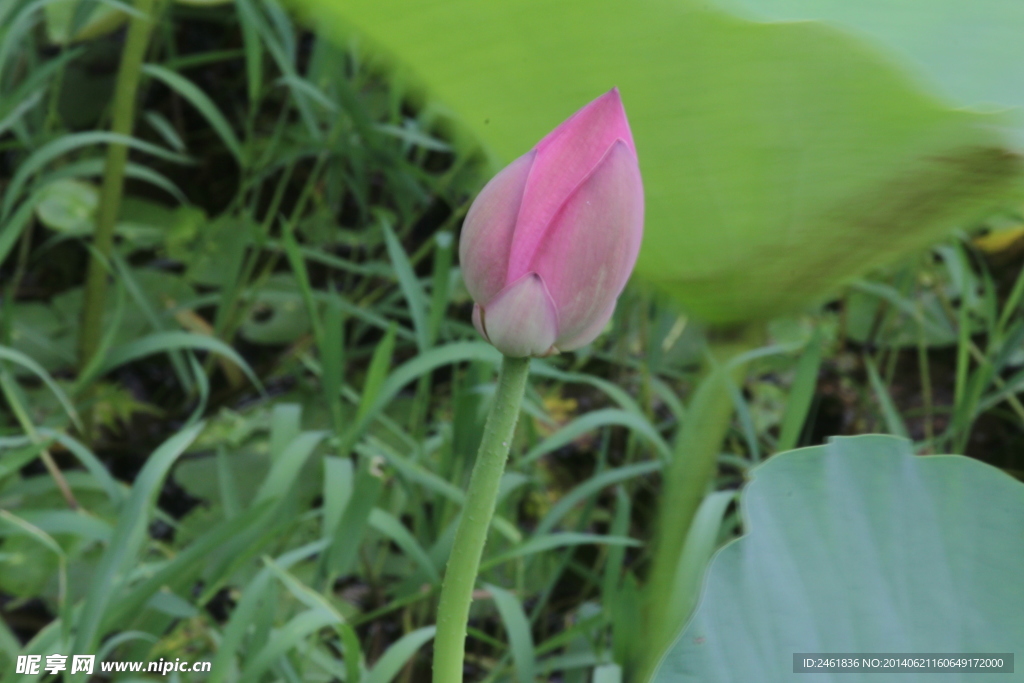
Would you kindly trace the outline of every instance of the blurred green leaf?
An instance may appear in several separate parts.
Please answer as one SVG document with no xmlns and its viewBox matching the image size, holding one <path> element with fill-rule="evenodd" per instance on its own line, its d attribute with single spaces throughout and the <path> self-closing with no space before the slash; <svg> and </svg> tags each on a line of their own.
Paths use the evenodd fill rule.
<svg viewBox="0 0 1024 683">
<path fill-rule="evenodd" d="M 207 222 L 205 212 L 197 207 L 186 205 L 175 207 L 169 207 L 163 204 L 135 197 L 125 197 L 122 203 L 116 229 L 117 234 L 123 238 L 135 249 L 153 249 L 159 247 L 174 245 L 197 235 Z"/>
<path fill-rule="evenodd" d="M 318 27 L 345 41 L 358 28 L 380 52 L 411 68 L 442 103 L 454 109 L 469 132 L 486 142 L 504 163 L 520 155 L 574 111 L 612 86 L 620 87 L 636 140 L 647 194 L 646 236 L 637 270 L 704 319 L 725 324 L 765 318 L 812 303 L 861 272 L 933 240 L 951 228 L 981 215 L 1005 197 L 1023 171 L 1019 159 L 1005 151 L 995 128 L 1000 118 L 950 109 L 924 93 L 878 51 L 820 23 L 756 24 L 703 8 L 696 3 L 643 0 L 626 6 L 611 0 L 577 3 L 566 0 L 418 3 L 407 0 L 357 0 L 345 3 L 293 0 Z"/>
<path fill-rule="evenodd" d="M 753 470 L 753 480 L 741 496 L 748 534 L 724 548 L 713 561 L 698 612 L 667 655 L 654 679 L 655 683 L 738 681 L 793 681 L 793 652 L 1008 652 L 1024 641 L 1024 594 L 1013 580 L 1024 560 L 1024 539 L 1019 530 L 1024 513 L 1024 486 L 992 467 L 961 456 L 914 457 L 908 441 L 890 436 L 869 435 L 836 438 L 827 445 L 783 453 Z M 877 680 L 877 675 L 845 674 L 843 681 Z M 977 680 L 977 674 L 949 674 L 956 681 Z"/>
<path fill-rule="evenodd" d="M 189 280 L 198 284 L 219 287 L 232 285 L 241 266 L 246 248 L 250 245 L 255 227 L 250 221 L 242 217 L 222 214 L 196 232 L 191 232 L 191 223 L 188 232 L 177 233 L 173 240 L 173 249 L 169 249 L 169 256 L 189 264 L 185 275 Z M 198 238 L 193 241 L 189 239 L 192 233 Z"/>
<path fill-rule="evenodd" d="M 72 366 L 76 360 L 74 340 L 61 320 L 51 307 L 41 303 L 28 302 L 12 305 L 12 320 L 11 343 L 13 348 L 31 357 L 50 373 L 58 368 Z M 29 371 L 21 366 L 14 366 L 14 374 L 21 377 Z"/>
<path fill-rule="evenodd" d="M 73 365 L 83 296 L 82 287 L 75 287 L 52 298 L 49 308 L 38 304 L 19 304 L 13 341 L 15 347 L 21 349 L 47 368 L 54 370 Z M 164 311 L 172 304 L 191 300 L 196 294 L 183 277 L 170 272 L 138 267 L 130 272 L 132 283 L 140 299 L 128 298 L 113 340 L 115 345 L 125 345 L 137 339 L 153 326 L 154 316 Z M 106 329 L 116 322 L 116 302 L 111 296 L 107 301 L 103 320 Z M 148 312 L 140 305 L 140 301 L 146 304 Z"/>
<path fill-rule="evenodd" d="M 95 229 L 94 220 L 99 201 L 99 192 L 95 185 L 74 179 L 61 179 L 48 184 L 41 192 L 39 200 L 35 207 L 37 217 L 43 225 L 58 232 L 77 234 L 89 234 Z"/>
<path fill-rule="evenodd" d="M 1018 107 L 1024 105 L 1024 90 L 1020 87 L 1024 74 L 1024 42 L 1020 38 L 1024 30 L 1024 4 L 1002 0 L 977 0 L 968 4 L 957 0 L 930 0 L 914 2 L 892 2 L 888 0 L 860 0 L 854 3 L 843 0 L 727 0 L 728 4 L 757 18 L 774 21 L 821 20 L 866 37 L 879 44 L 888 52 L 898 55 L 917 72 L 957 102 L 968 105 L 989 104 Z"/>
<path fill-rule="evenodd" d="M 276 274 L 271 276 L 255 297 L 255 303 L 246 319 L 240 327 L 240 334 L 249 341 L 260 344 L 283 344 L 292 342 L 310 331 L 311 323 L 308 309 L 304 303 L 299 287 L 294 278 L 288 274 Z"/>
<path fill-rule="evenodd" d="M 3 550 L 0 556 L 0 590 L 19 598 L 28 598 L 42 594 L 58 568 L 58 555 L 31 536 L 26 534 L 10 535 L 5 525 L 3 536 Z"/>
</svg>

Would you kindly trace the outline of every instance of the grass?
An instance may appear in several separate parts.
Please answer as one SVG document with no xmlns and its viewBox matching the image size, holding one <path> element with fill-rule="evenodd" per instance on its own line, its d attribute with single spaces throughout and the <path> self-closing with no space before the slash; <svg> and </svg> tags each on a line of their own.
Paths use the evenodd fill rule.
<svg viewBox="0 0 1024 683">
<path fill-rule="evenodd" d="M 335 46 L 302 30 L 274 3 L 167 7 L 147 49 L 131 133 L 110 134 L 110 97 L 122 32 L 57 47 L 46 42 L 41 5 L 17 0 L 0 13 L 0 179 L 0 599 L 0 681 L 23 680 L 10 664 L 21 653 L 94 652 L 113 660 L 208 659 L 213 671 L 182 680 L 427 681 L 436 600 L 500 358 L 469 325 L 470 302 L 453 263 L 457 232 L 470 200 L 488 174 L 481 154 L 455 148 L 411 92 L 364 65 L 357 46 Z M 625 292 L 610 332 L 581 352 L 535 361 L 471 615 L 467 662 L 472 681 L 611 681 L 634 666 L 644 638 L 637 632 L 639 592 L 650 571 L 654 513 L 662 470 L 692 403 L 708 332 L 638 284 Z M 988 253 L 963 235 L 854 284 L 838 301 L 768 325 L 768 337 L 729 390 L 734 415 L 714 468 L 716 495 L 703 500 L 685 546 L 686 584 L 692 587 L 713 549 L 742 532 L 733 497 L 750 467 L 774 453 L 843 433 L 881 431 L 908 435 L 919 453 L 965 452 L 1022 477 L 1022 252 L 1013 246 Z M 95 362 L 79 363 L 75 352 L 104 159 L 108 142 L 127 146 L 123 203 L 116 218 Z"/>
</svg>

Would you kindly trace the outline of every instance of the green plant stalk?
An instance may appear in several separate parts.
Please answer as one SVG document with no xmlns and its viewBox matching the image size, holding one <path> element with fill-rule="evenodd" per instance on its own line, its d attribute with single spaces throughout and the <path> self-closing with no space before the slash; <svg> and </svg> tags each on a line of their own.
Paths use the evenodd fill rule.
<svg viewBox="0 0 1024 683">
<path fill-rule="evenodd" d="M 717 470 L 717 458 L 729 429 L 734 408 L 729 386 L 735 377 L 742 377 L 743 365 L 730 369 L 725 363 L 734 356 L 756 346 L 756 337 L 760 331 L 756 324 L 750 324 L 735 340 L 712 343 L 712 355 L 718 362 L 705 376 L 694 396 L 674 448 L 674 455 L 665 472 L 656 532 L 652 570 L 645 589 L 647 629 L 643 652 L 639 653 L 640 676 L 636 680 L 649 681 L 662 655 L 677 635 L 688 615 L 675 614 L 671 606 L 679 604 L 696 604 L 674 595 L 678 564 L 688 532 L 701 504 L 708 492 Z"/>
<path fill-rule="evenodd" d="M 98 350 L 102 334 L 102 318 L 105 306 L 110 255 L 113 247 L 114 230 L 122 199 L 128 151 L 126 144 L 114 143 L 108 145 L 92 252 L 87 274 L 79 346 L 79 366 L 85 368 Z M 135 116 L 136 98 L 143 60 L 154 24 L 153 16 L 157 8 L 157 0 L 136 0 L 135 7 L 140 14 L 131 18 L 122 55 L 114 93 L 111 132 L 127 136 L 131 135 Z"/>
<path fill-rule="evenodd" d="M 437 630 L 434 647 L 433 683 L 455 683 L 463 680 L 464 651 L 469 611 L 474 587 L 491 520 L 494 513 L 499 487 L 519 413 L 529 371 L 530 359 L 504 357 L 496 393 L 485 427 L 444 578 L 438 607 Z"/>
<path fill-rule="evenodd" d="M 652 571 L 646 589 L 647 616 L 650 638 L 646 639 L 641 664 L 643 674 L 638 681 L 649 680 L 659 659 L 679 630 L 670 608 L 676 601 L 672 599 L 678 562 L 688 530 L 716 472 L 717 458 L 731 422 L 733 404 L 725 371 L 717 368 L 702 383 L 688 411 L 682 432 L 677 440 L 672 461 L 667 468 L 661 494 Z"/>
</svg>

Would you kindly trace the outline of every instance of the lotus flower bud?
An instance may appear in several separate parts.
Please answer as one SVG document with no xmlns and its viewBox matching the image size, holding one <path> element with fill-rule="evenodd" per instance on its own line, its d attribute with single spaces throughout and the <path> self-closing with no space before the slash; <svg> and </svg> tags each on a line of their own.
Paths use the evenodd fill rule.
<svg viewBox="0 0 1024 683">
<path fill-rule="evenodd" d="M 644 205 L 642 184 L 634 143 L 617 88 L 596 99 L 553 130 L 530 151 L 499 172 L 482 190 L 467 213 L 461 236 L 459 253 L 465 284 L 474 301 L 473 322 L 480 334 L 508 357 L 543 356 L 584 346 L 597 337 L 613 314 L 617 300 L 632 271 L 641 245 Z"/>
</svg>

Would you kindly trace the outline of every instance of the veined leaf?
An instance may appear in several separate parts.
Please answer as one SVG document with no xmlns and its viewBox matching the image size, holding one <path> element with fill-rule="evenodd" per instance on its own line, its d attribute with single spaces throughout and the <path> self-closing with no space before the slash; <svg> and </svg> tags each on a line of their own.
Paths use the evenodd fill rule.
<svg viewBox="0 0 1024 683">
<path fill-rule="evenodd" d="M 697 613 L 668 653 L 654 679 L 655 683 L 754 681 L 770 683 L 794 680 L 793 654 L 803 652 L 1011 652 L 1024 642 L 1024 594 L 1011 578 L 1024 562 L 1024 538 L 1019 529 L 1024 514 L 1024 486 L 991 466 L 960 456 L 914 456 L 908 440 L 887 436 L 837 437 L 827 445 L 778 454 L 752 471 L 753 480 L 740 497 L 749 533 L 721 550 L 713 561 Z M 978 673 L 943 674 L 950 681 L 977 681 Z M 876 675 L 847 673 L 842 681 L 877 681 Z M 910 674 L 906 680 L 926 680 Z"/>
</svg>

